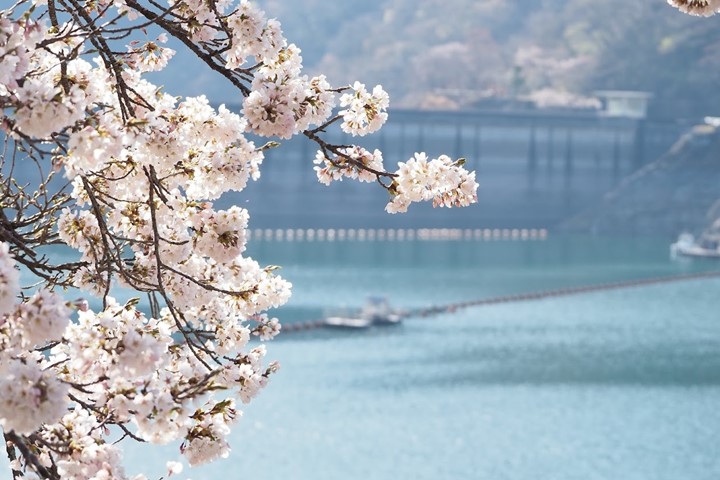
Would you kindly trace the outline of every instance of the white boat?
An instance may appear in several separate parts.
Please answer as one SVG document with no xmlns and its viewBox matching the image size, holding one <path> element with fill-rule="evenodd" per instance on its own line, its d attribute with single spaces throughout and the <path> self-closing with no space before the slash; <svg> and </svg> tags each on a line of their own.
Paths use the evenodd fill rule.
<svg viewBox="0 0 720 480">
<path fill-rule="evenodd" d="M 720 258 L 720 238 L 716 238 L 717 234 L 710 234 L 706 232 L 697 241 L 692 234 L 686 233 L 682 233 L 676 242 L 671 245 L 670 249 L 672 258 L 680 256 L 710 258 Z"/>
<path fill-rule="evenodd" d="M 355 314 L 345 314 L 333 315 L 326 317 L 324 322 L 327 327 L 335 327 L 357 329 L 367 328 L 373 326 L 387 326 L 400 324 L 402 320 L 402 316 L 397 312 L 391 309 L 385 297 L 370 297 L 365 305 L 360 311 Z"/>
<path fill-rule="evenodd" d="M 331 316 L 324 319 L 325 326 L 331 327 L 335 327 L 355 329 L 362 329 L 370 327 L 373 323 L 368 319 L 360 317 L 344 316 Z"/>
</svg>

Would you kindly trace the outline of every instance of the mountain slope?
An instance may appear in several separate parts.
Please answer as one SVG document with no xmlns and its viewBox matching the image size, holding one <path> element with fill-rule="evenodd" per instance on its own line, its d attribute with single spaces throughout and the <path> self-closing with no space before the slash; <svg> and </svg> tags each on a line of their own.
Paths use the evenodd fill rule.
<svg viewBox="0 0 720 480">
<path fill-rule="evenodd" d="M 714 219 L 708 215 L 720 195 L 720 131 L 708 125 L 700 125 L 682 137 L 667 154 L 623 180 L 619 186 L 607 194 L 600 204 L 565 222 L 563 229 L 571 231 L 580 231 L 597 233 L 660 234 L 676 235 L 683 231 L 698 232 Z"/>
</svg>

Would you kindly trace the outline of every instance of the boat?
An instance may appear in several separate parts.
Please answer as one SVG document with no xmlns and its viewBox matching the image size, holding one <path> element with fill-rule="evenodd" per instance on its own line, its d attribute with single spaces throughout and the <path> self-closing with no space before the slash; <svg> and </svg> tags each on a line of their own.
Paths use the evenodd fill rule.
<svg viewBox="0 0 720 480">
<path fill-rule="evenodd" d="M 324 325 L 328 327 L 333 327 L 353 329 L 364 329 L 369 327 L 373 324 L 370 320 L 357 316 L 358 317 L 351 316 L 338 315 L 325 318 Z"/>
<path fill-rule="evenodd" d="M 355 329 L 361 329 L 368 328 L 372 326 L 386 326 L 397 325 L 402 322 L 402 315 L 398 312 L 392 309 L 385 297 L 369 297 L 366 303 L 361 310 L 353 314 L 341 314 L 331 315 L 325 318 L 324 322 L 325 326 L 332 327 Z"/>
<path fill-rule="evenodd" d="M 680 256 L 706 258 L 720 258 L 720 234 L 712 231 L 705 231 L 698 240 L 691 233 L 683 233 L 679 236 L 677 241 L 671 245 L 670 249 L 672 258 Z"/>
</svg>

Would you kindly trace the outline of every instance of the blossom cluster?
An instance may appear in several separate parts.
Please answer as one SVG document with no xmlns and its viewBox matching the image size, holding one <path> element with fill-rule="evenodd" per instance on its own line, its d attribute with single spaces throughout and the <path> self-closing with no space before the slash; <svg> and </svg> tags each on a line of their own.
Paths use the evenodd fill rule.
<svg viewBox="0 0 720 480">
<path fill-rule="evenodd" d="M 329 118 L 335 105 L 334 93 L 323 75 L 311 78 L 302 74 L 302 59 L 299 48 L 293 44 L 288 44 L 282 33 L 280 23 L 274 19 L 267 19 L 263 11 L 247 0 L 241 0 L 230 13 L 224 16 L 233 2 L 204 2 L 196 0 L 180 0 L 173 3 L 188 20 L 180 23 L 193 40 L 204 42 L 216 41 L 227 42 L 223 52 L 226 68 L 232 70 L 242 70 L 252 58 L 257 62 L 258 68 L 253 69 L 251 90 L 243 102 L 243 113 L 253 133 L 263 136 L 275 136 L 287 139 L 313 125 L 320 125 Z M 222 40 L 218 38 L 222 31 L 230 31 L 229 38 Z"/>
<path fill-rule="evenodd" d="M 14 20 L 0 13 L 0 32 L 3 42 L 0 88 L 7 108 L 1 112 L 12 136 L 48 141 L 62 134 L 64 147 L 55 151 L 52 161 L 71 182 L 74 203 L 60 213 L 56 226 L 61 239 L 79 252 L 81 266 L 73 275 L 75 286 L 104 297 L 104 308 L 97 313 L 84 308 L 71 323 L 69 307 L 61 297 L 45 288 L 19 302 L 18 275 L 7 244 L 0 244 L 0 392 L 0 427 L 21 435 L 38 434 L 46 443 L 36 444 L 41 462 L 56 469 L 61 478 L 124 477 L 118 448 L 105 443 L 110 432 L 98 426 L 115 424 L 135 437 L 155 443 L 182 442 L 182 451 L 191 465 L 226 456 L 230 448 L 226 438 L 236 417 L 235 398 L 247 403 L 259 392 L 278 365 L 264 365 L 265 348 L 248 344 L 253 335 L 267 341 L 279 333 L 280 324 L 262 312 L 287 302 L 291 284 L 244 255 L 248 214 L 243 208 L 216 209 L 212 203 L 226 192 L 242 190 L 250 179 L 258 179 L 264 153 L 245 137 L 248 120 L 222 106 L 214 110 L 205 97 L 176 99 L 143 78 L 143 72 L 163 69 L 172 52 L 157 45 L 166 39 L 149 42 L 130 41 L 121 74 L 125 97 L 119 95 L 118 76 L 105 62 L 72 54 L 84 48 L 77 36 L 63 36 L 78 25 L 54 29 L 26 19 Z M 121 306 L 107 294 L 116 284 L 160 295 L 162 308 L 149 318 L 132 302 Z M 322 96 L 323 82 L 308 82 L 307 99 Z M 67 446 L 42 449 L 40 445 Z M 30 462 L 20 466 L 32 470 Z"/>
<path fill-rule="evenodd" d="M 163 309 L 158 319 L 148 318 L 131 302 L 121 305 L 109 297 L 105 309 L 97 313 L 89 309 L 79 310 L 76 321 L 70 322 L 70 310 L 58 295 L 41 290 L 30 301 L 16 304 L 0 316 L 0 427 L 21 434 L 37 433 L 49 444 L 70 446 L 61 452 L 44 452 L 39 458 L 48 467 L 55 465 L 62 479 L 94 478 L 104 472 L 112 478 L 125 478 L 117 448 L 104 442 L 100 424 L 109 423 L 133 427 L 136 436 L 148 442 L 162 444 L 182 439 L 181 449 L 191 466 L 228 455 L 229 447 L 226 437 L 236 417 L 235 397 L 246 403 L 255 397 L 278 365 L 264 365 L 265 345 L 258 345 L 246 353 L 239 353 L 253 332 L 266 340 L 279 332 L 277 319 L 268 320 L 266 314 L 253 320 L 259 325 L 253 330 L 246 328 L 242 341 L 222 351 L 235 352 L 224 365 L 208 370 L 210 354 L 191 352 L 189 345 L 178 344 L 172 339 L 177 330 L 169 308 Z M 0 293 L 5 298 L 15 297 L 19 290 L 14 262 L 5 243 L 0 243 L 0 276 L 3 280 Z M 47 355 L 28 349 L 28 345 L 48 349 Z M 226 398 L 217 398 L 217 391 L 226 392 Z"/>
<path fill-rule="evenodd" d="M 677 8 L 684 13 L 696 16 L 702 16 L 706 17 L 711 16 L 720 11 L 720 0 L 667 0 L 669 4 Z"/>
<path fill-rule="evenodd" d="M 478 185 L 475 179 L 475 172 L 469 172 L 462 167 L 463 160 L 453 161 L 446 155 L 442 155 L 436 159 L 428 159 L 425 153 L 416 153 L 414 157 L 405 162 L 400 162 L 398 170 L 391 186 L 392 200 L 386 205 L 386 211 L 390 213 L 405 212 L 411 203 L 431 200 L 434 206 L 447 207 L 466 206 L 477 201 L 477 191 Z"/>
<path fill-rule="evenodd" d="M 359 82 L 355 82 L 352 87 L 352 93 L 346 93 L 341 96 L 340 101 L 340 107 L 348 107 L 338 113 L 343 117 L 342 128 L 344 132 L 354 135 L 363 136 L 376 131 L 380 129 L 387 119 L 388 115 L 386 111 L 389 105 L 389 96 L 380 85 L 374 87 L 372 94 L 367 91 L 365 85 Z"/>
<path fill-rule="evenodd" d="M 243 112 L 253 132 L 262 136 L 275 136 L 287 139 L 313 125 L 319 125 L 328 120 L 335 105 L 334 95 L 325 77 L 321 75 L 310 79 L 305 75 L 300 75 L 302 67 L 302 59 L 299 48 L 291 44 L 280 51 L 277 57 L 271 60 L 266 58 L 255 74 L 251 92 L 245 100 L 243 106 Z"/>
<path fill-rule="evenodd" d="M 15 267 L 15 261 L 9 253 L 9 248 L 7 243 L 0 242 L 0 318 L 12 311 L 14 303 L 15 297 L 19 291 L 19 274 Z"/>
<path fill-rule="evenodd" d="M 74 123 L 84 116 L 84 88 L 80 83 L 68 80 L 65 89 L 54 80 L 59 68 L 56 61 L 53 69 L 54 52 L 51 47 L 46 50 L 37 47 L 45 37 L 42 24 L 29 19 L 12 22 L 0 13 L 0 96 L 10 98 L 16 109 L 14 119 L 18 127 L 23 133 L 38 138 L 43 138 Z M 70 78 L 76 74 L 74 69 L 67 72 L 66 78 Z M 67 50 L 70 46 L 55 47 L 60 51 Z"/>
<path fill-rule="evenodd" d="M 437 206 L 464 206 L 476 200 L 474 175 L 444 156 L 429 161 L 420 153 L 393 173 L 385 172 L 382 153 L 357 146 L 331 146 L 317 136 L 337 120 L 347 133 L 363 136 L 380 128 L 387 118 L 388 96 L 379 86 L 368 92 L 363 84 L 334 89 L 324 76 L 304 76 L 300 49 L 286 41 L 279 24 L 247 0 L 170 0 L 168 10 L 154 13 L 134 0 L 98 0 L 76 11 L 62 2 L 49 7 L 42 2 L 20 0 L 10 9 L 0 11 L 0 125 L 21 152 L 33 151 L 68 179 L 70 200 L 50 210 L 58 238 L 77 251 L 77 262 L 41 279 L 34 293 L 21 292 L 15 254 L 21 245 L 0 243 L 0 427 L 28 447 L 12 467 L 31 476 L 47 469 L 60 479 L 125 478 L 119 447 L 108 440 L 115 434 L 160 445 L 175 441 L 190 466 L 228 456 L 228 434 L 241 413 L 236 404 L 253 400 L 279 366 L 265 360 L 265 346 L 250 339 L 270 340 L 281 332 L 280 323 L 267 312 L 288 301 L 291 284 L 245 254 L 249 213 L 241 207 L 218 208 L 215 204 L 228 192 L 238 192 L 260 176 L 264 147 L 256 147 L 248 134 L 288 138 L 303 132 L 322 147 L 314 162 L 319 181 L 326 183 L 346 177 L 369 183 L 378 179 L 394 194 L 387 211 L 403 211 L 411 201 L 430 200 Z M 144 26 L 152 23 L 195 47 L 201 56 L 237 84 L 245 96 L 241 114 L 211 104 L 205 96 L 182 98 L 172 96 L 145 78 L 147 72 L 161 71 L 174 56 L 164 33 L 148 41 Z M 102 308 L 90 309 L 86 301 L 71 304 L 54 291 L 58 279 L 102 300 Z M 121 286 L 149 296 L 149 305 L 141 307 L 138 299 L 119 302 L 111 296 Z M 103 34 L 113 42 L 128 41 L 124 49 L 111 48 Z M 168 473 L 179 473 L 180 464 L 169 462 Z M 338 94 L 341 110 L 333 116 Z"/>
<path fill-rule="evenodd" d="M 162 47 L 158 44 L 167 42 L 167 35 L 164 33 L 158 37 L 156 41 L 148 41 L 144 42 L 134 41 L 128 46 L 128 51 L 129 55 L 126 56 L 126 61 L 130 67 L 134 68 L 141 72 L 155 71 L 159 71 L 165 68 L 170 60 L 174 55 L 175 51 L 169 48 Z"/>
<path fill-rule="evenodd" d="M 44 423 L 57 420 L 65 411 L 67 386 L 61 382 L 53 371 L 48 371 L 46 358 L 33 348 L 57 338 L 68 323 L 69 313 L 60 297 L 45 290 L 38 291 L 28 302 L 20 303 L 14 301 L 20 290 L 18 273 L 15 261 L 9 253 L 8 244 L 0 242 L 0 393 L 0 425 L 5 431 L 13 430 L 19 433 L 32 433 Z"/>
<path fill-rule="evenodd" d="M 4 16 L 0 16 L 0 96 L 8 96 L 8 89 L 15 89 L 19 87 L 18 80 L 23 78 L 28 70 L 30 62 L 30 53 L 39 41 L 43 39 L 42 29 L 39 23 L 35 22 L 30 19 L 21 21 L 12 21 Z"/>
<path fill-rule="evenodd" d="M 340 180 L 345 177 L 356 179 L 362 182 L 372 182 L 376 180 L 376 176 L 375 172 L 383 171 L 383 161 L 382 152 L 376 149 L 373 153 L 361 147 L 355 146 L 347 148 L 341 148 L 338 155 L 330 155 L 331 159 L 321 149 L 317 153 L 314 162 L 317 165 L 313 168 L 316 172 L 319 182 L 328 185 L 333 181 Z"/>
</svg>

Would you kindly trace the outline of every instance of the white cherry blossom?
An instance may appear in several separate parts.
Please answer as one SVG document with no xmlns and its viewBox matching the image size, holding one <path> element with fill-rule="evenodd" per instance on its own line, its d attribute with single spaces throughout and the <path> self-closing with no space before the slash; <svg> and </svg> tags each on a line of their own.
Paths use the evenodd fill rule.
<svg viewBox="0 0 720 480">
<path fill-rule="evenodd" d="M 66 396 L 68 387 L 57 379 L 53 371 L 43 370 L 37 358 L 31 356 L 24 358 L 10 358 L 3 354 L 0 366 L 0 424 L 5 431 L 13 431 L 23 434 L 30 434 L 46 423 L 56 422 L 64 413 L 68 400 Z"/>
<path fill-rule="evenodd" d="M 343 94 L 340 99 L 340 107 L 348 107 L 338 113 L 343 117 L 342 128 L 344 132 L 354 135 L 363 136 L 376 131 L 380 129 L 387 119 L 388 115 L 386 111 L 389 105 L 389 96 L 380 85 L 375 86 L 371 94 L 367 91 L 365 85 L 359 82 L 355 82 L 351 88 L 353 92 Z"/>
<path fill-rule="evenodd" d="M 157 444 L 175 443 L 191 467 L 229 456 L 228 436 L 242 412 L 235 406 L 255 399 L 279 368 L 262 343 L 282 333 L 280 321 L 268 312 L 288 302 L 292 284 L 245 254 L 250 212 L 237 206 L 220 207 L 227 192 L 240 191 L 259 178 L 265 150 L 279 143 L 256 146 L 249 135 L 288 139 L 301 135 L 319 147 L 314 169 L 321 183 L 344 179 L 380 183 L 393 195 L 387 211 L 403 212 L 412 201 L 432 201 L 435 206 L 465 206 L 477 200 L 475 176 L 444 155 L 432 160 L 419 153 L 391 173 L 381 151 L 328 143 L 323 137 L 331 127 L 359 136 L 377 131 L 387 119 L 388 95 L 379 85 L 369 92 L 362 83 L 335 89 L 322 74 L 311 78 L 303 72 L 301 49 L 286 40 L 278 20 L 268 19 L 257 3 L 246 0 L 170 0 L 166 12 L 153 2 L 130 0 L 98 0 L 77 11 L 72 3 L 20 0 L 0 13 L 0 127 L 6 135 L 13 159 L 48 173 L 36 190 L 2 179 L 22 221 L 2 221 L 5 242 L 0 242 L 0 426 L 16 446 L 13 466 L 29 478 L 64 479 L 130 479 L 123 469 L 117 436 Z M 205 96 L 178 98 L 147 79 L 146 72 L 161 72 L 173 58 L 173 51 L 163 45 L 172 34 L 212 69 L 235 85 L 244 102 L 240 113 L 212 105 Z M 46 261 L 35 249 L 60 240 L 76 253 L 71 260 Z M 121 302 L 114 299 L 118 287 L 134 290 L 139 298 Z M 71 302 L 65 295 L 72 286 L 94 299 Z M 21 290 L 19 268 L 33 278 L 33 290 Z M 168 474 L 180 474 L 180 463 L 167 463 Z M 51 190 L 64 179 L 70 184 L 63 193 Z"/>
<path fill-rule="evenodd" d="M 720 11 L 720 0 L 667 0 L 669 4 L 677 8 L 684 13 L 697 16 L 711 16 Z"/>
<path fill-rule="evenodd" d="M 8 243 L 0 242 L 0 325 L 3 323 L 2 316 L 11 312 L 14 308 L 14 301 L 15 297 L 19 292 L 19 273 L 16 267 L 16 262 L 9 253 L 9 248 Z"/>
</svg>

